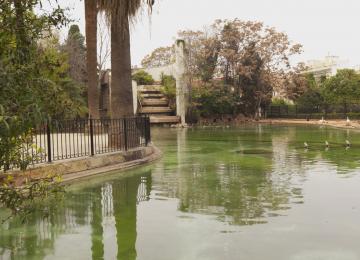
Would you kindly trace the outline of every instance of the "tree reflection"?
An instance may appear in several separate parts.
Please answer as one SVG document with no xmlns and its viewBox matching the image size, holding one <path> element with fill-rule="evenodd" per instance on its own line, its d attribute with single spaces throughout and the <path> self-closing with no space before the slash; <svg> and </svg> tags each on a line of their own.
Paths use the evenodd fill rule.
<svg viewBox="0 0 360 260">
<path fill-rule="evenodd" d="M 183 212 L 211 215 L 215 216 L 220 220 L 236 225 L 248 225 L 266 223 L 270 217 L 282 215 L 290 208 L 293 201 L 301 202 L 301 189 L 293 184 L 292 170 L 280 172 L 273 169 L 283 167 L 290 152 L 287 143 L 278 147 L 270 131 L 259 127 L 256 134 L 247 129 L 243 129 L 240 133 L 230 129 L 213 129 L 197 131 L 188 131 L 180 130 L 177 134 L 177 157 L 170 160 L 165 160 L 162 169 L 154 175 L 157 188 L 163 196 L 179 198 L 179 210 Z M 281 149 L 285 154 L 279 157 Z"/>
<path fill-rule="evenodd" d="M 242 158 L 238 164 L 227 164 L 221 163 L 204 167 L 198 167 L 189 172 L 182 172 L 182 181 L 178 184 L 183 186 L 179 195 L 180 203 L 179 210 L 186 212 L 217 215 L 221 220 L 238 225 L 248 225 L 252 224 L 265 223 L 269 212 L 287 209 L 289 202 L 289 191 L 286 185 L 282 186 L 272 180 L 271 175 L 271 161 L 267 159 L 254 157 L 251 161 L 251 169 Z M 247 164 L 249 163 L 247 158 Z"/>
<path fill-rule="evenodd" d="M 91 236 L 92 248 L 91 246 L 92 258 L 95 259 L 103 259 L 104 257 L 103 231 L 103 227 L 102 222 L 103 215 L 101 202 L 103 193 L 102 192 L 102 188 L 97 188 L 92 199 L 91 213 L 92 213 L 91 227 L 92 231 Z"/>
<path fill-rule="evenodd" d="M 137 195 L 138 187 L 141 182 L 141 177 L 134 177 L 125 180 L 124 182 L 119 182 L 113 185 L 114 212 L 115 216 L 116 224 L 116 229 L 117 233 L 116 235 L 118 247 L 117 255 L 117 259 L 130 259 L 128 260 L 136 259 L 137 254 L 135 246 L 137 234 L 136 229 L 136 217 Z"/>
<path fill-rule="evenodd" d="M 148 171 L 140 175 L 134 175 L 127 178 L 120 179 L 103 183 L 98 183 L 88 184 L 86 188 L 67 192 L 63 201 L 54 209 L 50 213 L 48 218 L 43 218 L 43 214 L 34 213 L 25 224 L 18 219 L 12 219 L 0 227 L 0 259 L 43 259 L 47 256 L 54 254 L 56 255 L 56 241 L 61 241 L 61 248 L 71 246 L 66 244 L 72 242 L 65 240 L 59 240 L 63 234 L 76 233 L 79 228 L 87 228 L 91 231 L 80 235 L 86 236 L 88 233 L 91 244 L 89 250 L 93 259 L 104 259 L 106 253 L 105 249 L 118 251 L 113 254 L 117 255 L 117 259 L 136 259 L 136 250 L 135 245 L 137 236 L 136 229 L 136 224 L 137 204 L 141 202 L 149 199 L 151 188 L 151 172 Z M 116 221 L 114 226 L 116 235 L 114 239 L 118 248 L 106 247 L 104 236 L 104 227 L 109 224 L 104 221 L 107 218 L 112 218 Z M 6 212 L 0 212 L 1 217 Z"/>
</svg>

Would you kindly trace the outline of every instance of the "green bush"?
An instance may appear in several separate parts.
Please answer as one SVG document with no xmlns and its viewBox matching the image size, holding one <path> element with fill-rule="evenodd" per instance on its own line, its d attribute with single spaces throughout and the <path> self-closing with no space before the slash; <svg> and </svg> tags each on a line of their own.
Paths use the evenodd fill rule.
<svg viewBox="0 0 360 260">
<path fill-rule="evenodd" d="M 273 98 L 271 104 L 271 105 L 278 106 L 282 106 L 291 105 L 290 103 L 285 100 L 281 98 Z"/>
<path fill-rule="evenodd" d="M 154 80 L 152 76 L 146 72 L 142 70 L 139 71 L 132 75 L 132 79 L 137 82 L 138 85 L 150 85 L 154 84 Z"/>
<path fill-rule="evenodd" d="M 193 87 L 192 94 L 192 106 L 196 108 L 199 112 L 202 117 L 207 117 L 211 116 L 216 115 L 236 114 L 240 101 L 237 95 L 234 94 L 231 87 L 220 82 L 213 82 L 206 84 L 201 84 Z"/>
<path fill-rule="evenodd" d="M 360 119 L 360 112 L 349 112 L 351 113 L 347 113 L 347 116 L 351 119 Z M 345 116 L 344 117 L 345 119 Z"/>
<path fill-rule="evenodd" d="M 320 90 L 316 90 L 310 89 L 309 90 L 296 100 L 296 105 L 301 109 L 307 109 L 317 107 L 323 107 L 325 102 L 324 103 L 324 98 Z"/>
<path fill-rule="evenodd" d="M 164 86 L 163 93 L 168 99 L 169 100 L 169 104 L 172 109 L 175 109 L 176 103 L 176 80 L 173 76 L 161 74 L 161 85 Z"/>
</svg>

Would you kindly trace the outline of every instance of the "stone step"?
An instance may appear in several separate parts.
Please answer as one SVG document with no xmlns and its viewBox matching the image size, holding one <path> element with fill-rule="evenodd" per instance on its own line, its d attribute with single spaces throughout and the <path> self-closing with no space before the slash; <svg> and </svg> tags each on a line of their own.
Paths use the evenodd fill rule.
<svg viewBox="0 0 360 260">
<path fill-rule="evenodd" d="M 146 89 L 159 89 L 157 90 L 164 88 L 164 86 L 160 85 L 139 85 L 138 88 L 139 90 Z"/>
<path fill-rule="evenodd" d="M 150 116 L 150 123 L 153 124 L 175 124 L 180 123 L 180 117 L 176 116 Z"/>
<path fill-rule="evenodd" d="M 139 95 L 143 98 L 154 99 L 158 99 L 165 98 L 165 95 L 161 93 L 153 93 L 147 94 L 147 93 L 145 94 L 141 94 Z"/>
<path fill-rule="evenodd" d="M 155 85 L 153 86 L 138 86 L 138 91 L 145 93 L 154 92 L 161 92 L 164 88 L 164 87 L 159 85 Z"/>
<path fill-rule="evenodd" d="M 145 90 L 147 91 L 143 90 L 145 91 L 140 91 L 140 95 L 147 94 L 162 94 L 162 92 L 157 90 Z"/>
<path fill-rule="evenodd" d="M 168 114 L 172 112 L 172 109 L 168 107 L 142 107 L 140 111 L 140 114 Z"/>
<path fill-rule="evenodd" d="M 167 107 L 168 105 L 168 100 L 166 99 L 150 99 L 146 98 L 141 101 L 141 103 L 143 107 L 148 106 L 160 107 L 163 106 Z"/>
</svg>

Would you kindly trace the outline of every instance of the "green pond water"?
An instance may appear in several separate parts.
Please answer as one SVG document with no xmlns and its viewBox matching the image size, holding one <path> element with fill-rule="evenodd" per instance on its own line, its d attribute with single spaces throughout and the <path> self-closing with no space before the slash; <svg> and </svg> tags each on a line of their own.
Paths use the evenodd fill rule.
<svg viewBox="0 0 360 260">
<path fill-rule="evenodd" d="M 152 133 L 153 141 L 164 153 L 163 158 L 151 165 L 124 172 L 105 175 L 84 180 L 68 187 L 64 198 L 51 211 L 49 217 L 45 218 L 39 213 L 34 213 L 24 225 L 17 219 L 13 219 L 0 226 L 0 259 L 125 259 L 163 260 L 224 259 L 327 260 L 331 259 L 348 260 L 360 259 L 360 133 L 344 130 L 317 127 L 256 125 L 237 128 L 175 129 L 153 128 Z M 344 147 L 347 139 L 353 143 L 349 150 Z M 6 217 L 6 211 L 0 210 L 0 217 Z M 310 145 L 308 150 L 304 150 L 304 141 Z M 328 150 L 324 144 L 326 140 L 331 144 Z"/>
</svg>

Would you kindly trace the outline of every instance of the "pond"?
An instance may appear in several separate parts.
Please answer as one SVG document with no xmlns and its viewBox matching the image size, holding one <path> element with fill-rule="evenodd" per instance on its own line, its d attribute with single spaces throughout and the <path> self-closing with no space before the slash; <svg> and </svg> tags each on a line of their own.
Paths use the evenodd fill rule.
<svg viewBox="0 0 360 260">
<path fill-rule="evenodd" d="M 163 158 L 152 165 L 135 169 L 127 172 L 109 174 L 81 181 L 67 188 L 65 198 L 54 207 L 47 218 L 35 212 L 24 225 L 17 219 L 13 219 L 0 226 L 0 259 L 135 259 L 158 260 L 179 259 L 184 260 L 201 259 L 285 259 L 332 259 L 351 260 L 360 259 L 360 133 L 323 127 L 250 125 L 237 128 L 217 128 L 181 129 L 153 128 L 152 133 L 154 142 L 164 153 Z M 351 148 L 346 148 L 345 140 L 351 140 Z M 310 149 L 304 149 L 304 142 L 308 143 Z M 326 148 L 325 141 L 330 142 L 330 147 Z M 6 215 L 1 210 L 0 217 Z"/>
</svg>

